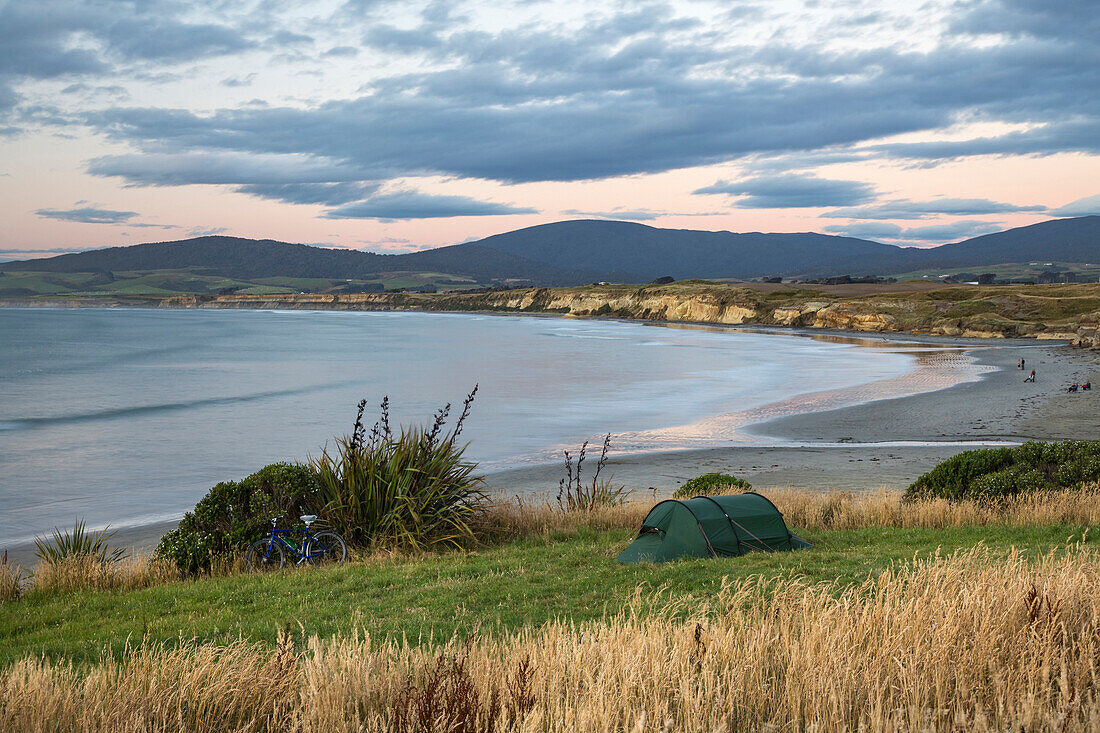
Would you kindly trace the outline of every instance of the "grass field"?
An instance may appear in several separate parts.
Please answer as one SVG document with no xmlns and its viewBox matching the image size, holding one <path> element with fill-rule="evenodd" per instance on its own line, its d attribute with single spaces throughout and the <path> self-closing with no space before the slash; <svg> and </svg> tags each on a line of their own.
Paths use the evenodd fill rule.
<svg viewBox="0 0 1100 733">
<path fill-rule="evenodd" d="M 383 285 L 386 290 L 434 285 L 442 289 L 478 285 L 472 278 L 434 272 L 402 272 L 386 273 L 360 280 L 320 278 L 278 277 L 247 280 L 208 275 L 194 269 L 142 271 L 124 271 L 109 273 L 65 273 L 22 271 L 4 273 L 0 262 L 0 297 L 29 298 L 49 296 L 92 297 L 122 296 L 139 297 L 164 297 L 185 294 L 206 295 L 230 292 L 251 295 L 322 293 L 365 284 Z"/>
<path fill-rule="evenodd" d="M 336 568 L 292 570 L 265 576 L 241 574 L 172 583 L 134 590 L 85 590 L 69 593 L 32 589 L 21 601 L 3 606 L 0 612 L 0 665 L 28 654 L 44 654 L 56 659 L 93 660 L 106 648 L 116 653 L 136 638 L 168 643 L 186 639 L 223 643 L 242 638 L 274 645 L 278 631 L 289 625 L 304 634 L 324 636 L 365 631 L 377 638 L 444 639 L 478 629 L 513 630 L 558 619 L 588 622 L 619 611 L 632 600 L 637 589 L 666 589 L 668 596 L 705 604 L 727 580 L 791 577 L 848 587 L 901 562 L 983 545 L 996 555 L 1005 556 L 1014 549 L 1032 557 L 1081 539 L 1087 528 L 1038 517 L 1039 524 L 1016 526 L 969 523 L 975 520 L 960 515 L 954 526 L 866 526 L 842 529 L 822 528 L 855 523 L 834 508 L 812 515 L 789 499 L 789 514 L 811 528 L 794 528 L 816 546 L 807 551 L 685 561 L 659 565 L 621 565 L 613 560 L 631 538 L 637 510 L 624 511 L 623 527 L 607 528 L 608 521 L 546 527 L 510 542 L 473 551 L 409 555 L 382 553 Z M 887 518 L 879 525 L 904 524 Z M 1089 536 L 1083 541 L 1091 546 L 1099 540 Z"/>
<path fill-rule="evenodd" d="M 19 599 L 0 604 L 0 730 L 439 731 L 474 731 L 997 730 L 1100 730 L 1100 549 L 1089 528 L 1100 520 L 1100 486 L 984 504 L 938 500 L 903 505 L 897 492 L 861 494 L 785 490 L 770 492 L 794 530 L 815 544 L 807 551 L 623 566 L 614 561 L 651 503 L 641 502 L 584 513 L 563 513 L 549 506 L 507 505 L 493 510 L 481 549 L 435 553 L 373 553 L 338 567 L 180 579 L 146 577 L 148 587 L 66 590 L 39 580 Z"/>
</svg>

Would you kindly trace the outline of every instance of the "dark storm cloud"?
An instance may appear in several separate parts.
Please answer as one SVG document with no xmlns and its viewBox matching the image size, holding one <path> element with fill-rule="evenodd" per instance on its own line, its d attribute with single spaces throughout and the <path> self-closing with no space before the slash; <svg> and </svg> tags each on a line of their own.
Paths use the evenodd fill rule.
<svg viewBox="0 0 1100 733">
<path fill-rule="evenodd" d="M 365 200 L 341 206 L 326 213 L 324 217 L 333 219 L 362 218 L 395 220 L 500 215 L 525 214 L 538 213 L 535 209 L 479 200 L 462 196 L 434 195 L 410 191 L 378 195 Z"/>
<path fill-rule="evenodd" d="M 1045 212 L 1047 207 L 1039 205 L 1022 206 L 984 199 L 956 198 L 946 198 L 928 201 L 895 200 L 864 207 L 838 209 L 820 214 L 825 218 L 880 219 L 923 219 L 937 214 L 960 215 L 980 215 L 1019 212 Z"/>
<path fill-rule="evenodd" d="M 71 222 L 105 224 L 122 224 L 137 216 L 137 212 L 127 211 L 119 211 L 87 207 L 82 207 L 65 210 L 49 209 L 40 209 L 33 212 L 41 217 Z"/>
<path fill-rule="evenodd" d="M 740 208 L 788 208 L 850 206 L 874 200 L 874 188 L 869 184 L 857 181 L 825 179 L 810 175 L 783 174 L 774 176 L 763 176 L 732 182 L 723 181 L 694 191 L 695 194 L 723 194 L 742 197 L 733 204 Z"/>
</svg>

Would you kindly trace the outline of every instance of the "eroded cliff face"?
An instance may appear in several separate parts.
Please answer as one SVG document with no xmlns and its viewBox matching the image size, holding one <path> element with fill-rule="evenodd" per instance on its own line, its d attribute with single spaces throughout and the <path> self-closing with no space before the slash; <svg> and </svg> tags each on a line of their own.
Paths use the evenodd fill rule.
<svg viewBox="0 0 1100 733">
<path fill-rule="evenodd" d="M 682 322 L 737 324 L 754 322 L 757 317 L 757 310 L 749 304 L 725 302 L 719 297 L 707 293 L 686 295 L 641 291 L 630 293 L 609 293 L 543 289 L 487 294 L 486 303 L 495 310 L 552 312 L 580 316 L 612 315 L 621 317 Z"/>
</svg>

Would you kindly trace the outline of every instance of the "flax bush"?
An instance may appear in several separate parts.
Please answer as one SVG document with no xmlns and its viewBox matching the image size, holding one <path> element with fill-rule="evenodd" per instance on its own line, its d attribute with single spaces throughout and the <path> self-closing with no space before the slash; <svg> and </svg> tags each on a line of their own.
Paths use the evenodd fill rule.
<svg viewBox="0 0 1100 733">
<path fill-rule="evenodd" d="M 367 436 L 362 422 L 365 400 L 361 402 L 352 434 L 338 439 L 332 453 L 326 450 L 309 462 L 319 479 L 318 514 L 355 545 L 418 548 L 442 545 L 463 546 L 475 540 L 475 529 L 487 508 L 479 477 L 474 475 L 477 465 L 464 459 L 465 445 L 457 442 L 477 391 L 476 385 L 465 401 L 462 413 L 451 432 L 443 431 L 451 405 L 439 409 L 430 428 L 420 426 L 400 427 L 396 435 L 390 429 L 388 397 L 381 402 L 381 418 Z"/>
</svg>

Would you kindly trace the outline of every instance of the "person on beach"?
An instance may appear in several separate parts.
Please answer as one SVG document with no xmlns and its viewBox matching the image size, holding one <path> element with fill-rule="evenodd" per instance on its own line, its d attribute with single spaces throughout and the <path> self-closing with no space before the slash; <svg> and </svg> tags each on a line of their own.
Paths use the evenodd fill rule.
<svg viewBox="0 0 1100 733">
<path fill-rule="evenodd" d="M 1067 393 L 1073 392 L 1077 392 L 1079 387 L 1079 385 L 1078 384 L 1074 384 L 1067 388 Z"/>
<path fill-rule="evenodd" d="M 1025 370 L 1026 366 L 1026 362 L 1024 358 L 1020 358 L 1020 368 L 1021 370 Z"/>
<path fill-rule="evenodd" d="M 1090 381 L 1086 381 L 1082 387 L 1082 390 L 1091 390 L 1091 383 Z"/>
<path fill-rule="evenodd" d="M 1028 382 L 1035 382 L 1036 380 L 1036 374 L 1035 370 L 1032 370 L 1030 375 L 1023 381 Z"/>
</svg>

